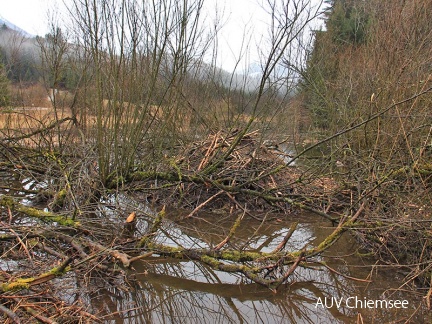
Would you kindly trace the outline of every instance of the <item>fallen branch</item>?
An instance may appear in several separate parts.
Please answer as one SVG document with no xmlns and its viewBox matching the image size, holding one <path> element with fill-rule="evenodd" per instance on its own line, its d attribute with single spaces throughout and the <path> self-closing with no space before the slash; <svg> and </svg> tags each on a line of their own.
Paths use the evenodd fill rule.
<svg viewBox="0 0 432 324">
<path fill-rule="evenodd" d="M 148 252 L 138 256 L 130 258 L 129 260 L 130 264 L 131 264 L 136 261 L 152 256 L 154 253 L 155 252 L 151 251 L 149 252 Z"/>
<path fill-rule="evenodd" d="M 365 206 L 364 201 L 357 211 L 352 217 L 345 221 L 341 221 L 335 230 L 322 242 L 316 247 L 309 250 L 305 252 L 305 256 L 309 257 L 321 253 L 335 243 L 343 233 L 354 225 L 357 218 L 361 214 Z"/>
<path fill-rule="evenodd" d="M 21 322 L 19 317 L 11 310 L 1 304 L 0 305 L 0 312 L 2 312 L 3 313 L 13 321 L 13 323 L 20 324 Z"/>
<path fill-rule="evenodd" d="M 42 284 L 55 278 L 62 275 L 70 270 L 67 268 L 73 260 L 72 256 L 63 262 L 59 267 L 54 267 L 49 271 L 37 277 L 31 278 L 18 278 L 12 281 L 13 282 L 3 283 L 0 287 L 1 291 L 5 292 L 12 291 L 16 291 L 24 289 L 28 289 L 33 286 Z"/>
<path fill-rule="evenodd" d="M 372 282 L 372 280 L 364 279 L 357 278 L 343 274 L 327 265 L 325 262 L 316 262 L 319 264 L 323 266 L 329 270 L 330 271 L 345 278 L 355 281 L 370 283 Z"/>
<path fill-rule="evenodd" d="M 0 223 L 3 227 L 8 229 L 16 238 L 20 244 L 27 255 L 29 260 L 33 259 L 32 258 L 27 248 L 27 247 L 22 240 L 19 235 L 15 232 L 13 228 L 7 224 L 0 222 Z M 10 221 L 12 218 L 12 216 L 10 208 L 8 208 L 8 213 L 10 216 Z"/>
<path fill-rule="evenodd" d="M 68 117 L 61 119 L 52 123 L 46 127 L 41 129 L 36 130 L 31 133 L 15 137 L 9 137 L 5 139 L 8 141 L 18 141 L 24 139 L 30 138 L 31 137 L 48 131 L 53 129 L 58 126 L 67 121 L 75 121 L 75 119 L 71 117 Z"/>
<path fill-rule="evenodd" d="M 49 318 L 40 314 L 41 313 L 37 311 L 33 308 L 27 305 L 22 305 L 24 306 L 19 306 L 23 308 L 24 308 L 25 311 L 33 317 L 37 319 L 39 321 L 43 323 L 52 324 L 56 324 L 57 322 L 52 320 Z M 19 303 L 18 297 L 13 299 L 18 303 Z"/>
<path fill-rule="evenodd" d="M 160 226 L 164 217 L 165 217 L 165 206 L 163 206 L 162 210 L 158 213 L 152 224 L 152 225 L 147 234 L 142 237 L 138 244 L 138 247 L 142 247 L 146 245 L 156 233 Z"/>
<path fill-rule="evenodd" d="M 300 202 L 294 201 L 294 200 L 287 197 L 279 197 L 268 194 L 254 190 L 246 189 L 240 189 L 239 191 L 242 193 L 257 197 L 259 197 L 271 202 L 285 202 L 290 204 L 295 207 L 312 212 L 325 218 L 331 221 L 333 224 L 338 222 L 340 220 L 337 218 L 333 217 L 326 213 L 319 210 L 306 205 Z"/>
<path fill-rule="evenodd" d="M 87 241 L 88 245 L 96 249 L 101 252 L 108 253 L 113 257 L 116 259 L 120 260 L 125 268 L 129 268 L 131 261 L 131 257 L 128 255 L 120 251 L 106 247 L 98 243 L 90 241 Z"/>
<path fill-rule="evenodd" d="M 292 224 L 288 232 L 284 238 L 282 242 L 280 242 L 278 246 L 272 251 L 272 253 L 276 253 L 281 251 L 285 246 L 288 241 L 291 237 L 292 235 L 295 231 L 297 227 L 298 223 L 299 222 L 296 222 Z"/>
<path fill-rule="evenodd" d="M 22 213 L 30 217 L 37 218 L 45 221 L 52 222 L 56 222 L 61 225 L 66 226 L 77 227 L 81 226 L 79 222 L 57 214 L 55 213 L 48 212 L 34 208 L 26 206 L 18 202 L 14 198 L 3 195 L 0 199 L 0 206 L 4 207 L 9 208 L 14 211 Z"/>
<path fill-rule="evenodd" d="M 214 195 L 209 198 L 199 205 L 191 212 L 186 216 L 184 218 L 186 219 L 191 217 L 207 204 L 214 199 L 224 192 L 225 191 L 221 190 Z"/>
<path fill-rule="evenodd" d="M 302 251 L 299 256 L 287 272 L 284 273 L 283 277 L 278 280 L 277 281 L 274 285 L 272 290 L 276 293 L 278 288 L 283 284 L 296 269 L 300 263 L 300 262 L 304 260 L 304 254 Z"/>
<path fill-rule="evenodd" d="M 227 237 L 217 245 L 214 249 L 216 251 L 220 250 L 223 246 L 225 246 L 234 235 L 237 229 L 240 225 L 242 219 L 244 218 L 245 212 L 244 212 L 238 216 L 234 224 L 231 228 L 229 233 Z"/>
</svg>

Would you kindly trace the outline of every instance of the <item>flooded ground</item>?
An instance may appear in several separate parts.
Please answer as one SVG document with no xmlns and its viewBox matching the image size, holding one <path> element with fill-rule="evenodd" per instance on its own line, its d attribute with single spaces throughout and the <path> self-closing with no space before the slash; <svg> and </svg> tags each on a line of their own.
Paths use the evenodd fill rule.
<svg viewBox="0 0 432 324">
<path fill-rule="evenodd" d="M 72 271 L 60 278 L 54 279 L 54 284 L 61 288 L 61 298 L 69 304 L 83 302 L 103 323 L 406 323 L 431 323 L 432 317 L 427 311 L 423 298 L 428 291 L 401 286 L 406 273 L 394 267 L 390 268 L 377 264 L 373 256 L 361 257 L 358 242 L 347 233 L 332 247 L 322 255 L 308 260 L 307 267 L 299 266 L 285 284 L 276 293 L 247 279 L 243 276 L 215 270 L 199 262 L 162 257 L 156 254 L 134 263 L 131 269 L 123 269 L 127 275 L 117 279 L 99 272 L 87 275 L 84 282 Z M 302 212 L 289 215 L 253 213 L 245 217 L 229 245 L 233 249 L 272 252 L 287 234 L 294 223 L 299 224 L 285 247 L 287 251 L 294 251 L 317 246 L 334 230 L 330 222 L 316 215 Z M 236 217 L 220 211 L 196 213 L 195 217 L 184 219 L 188 211 L 173 209 L 167 211 L 167 216 L 155 240 L 169 246 L 180 246 L 186 249 L 204 249 L 213 247 L 224 239 L 232 226 Z M 119 226 L 127 210 L 137 210 L 140 215 L 134 236 L 139 237 L 145 232 L 152 220 L 155 211 L 145 200 L 123 194 L 113 195 L 104 198 L 96 208 L 82 216 L 88 227 L 93 226 L 114 239 L 120 235 Z M 8 181 L 8 187 L 18 188 L 14 193 L 8 190 L 0 193 L 24 197 L 21 202 L 32 206 L 35 196 L 28 192 L 43 187 L 40 182 L 35 188 L 32 179 L 19 180 L 4 173 L 3 179 Z M 0 259 L 0 270 L 10 272 L 20 269 L 22 262 L 2 257 Z M 37 222 L 20 219 L 22 226 L 36 226 Z M 19 192 L 19 185 L 27 192 Z M 273 276 L 270 268 L 267 276 Z"/>
<path fill-rule="evenodd" d="M 108 289 L 102 278 L 94 279 L 102 286 L 90 296 L 93 310 L 114 315 L 104 318 L 110 323 L 317 323 L 393 323 L 398 322 L 427 323 L 432 320 L 430 314 L 425 313 L 421 298 L 426 292 L 419 292 L 418 296 L 400 287 L 404 274 L 396 270 L 374 265 L 374 258 L 362 258 L 356 254 L 358 245 L 352 237 L 346 235 L 329 251 L 315 261 L 325 262 L 332 270 L 319 266 L 307 268 L 298 268 L 285 286 L 275 294 L 268 289 L 252 283 L 243 277 L 214 270 L 197 262 L 161 258 L 156 255 L 144 261 L 134 264 L 134 269 L 128 270 L 129 286 L 122 289 Z M 311 214 L 301 214 L 282 219 L 275 215 L 268 215 L 268 220 L 265 224 L 253 219 L 245 220 L 232 243 L 232 247 L 252 246 L 259 251 L 272 251 L 286 234 L 293 222 L 300 222 L 289 242 L 289 249 L 295 250 L 321 242 L 332 230 L 331 225 Z M 213 214 L 201 214 L 199 219 L 179 223 L 168 221 L 165 228 L 167 235 L 162 235 L 159 240 L 169 244 L 176 236 L 175 243 L 192 248 L 204 247 L 220 240 L 229 230 L 232 220 Z M 366 301 L 401 301 L 406 308 L 391 308 L 389 303 L 367 307 Z M 357 281 L 348 277 L 371 280 L 369 282 Z M 178 215 L 178 211 L 171 211 L 171 216 Z"/>
</svg>

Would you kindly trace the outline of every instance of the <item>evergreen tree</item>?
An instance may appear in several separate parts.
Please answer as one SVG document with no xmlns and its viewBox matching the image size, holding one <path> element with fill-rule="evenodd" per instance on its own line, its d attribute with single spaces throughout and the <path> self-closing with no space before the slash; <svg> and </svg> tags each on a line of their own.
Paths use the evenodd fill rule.
<svg viewBox="0 0 432 324">
<path fill-rule="evenodd" d="M 326 30 L 322 31 L 316 31 L 313 50 L 310 53 L 301 83 L 305 106 L 311 113 L 315 126 L 321 129 L 329 129 L 338 125 L 336 124 L 345 122 L 341 115 L 344 108 L 340 106 L 338 95 L 338 91 L 335 90 L 335 84 L 339 74 L 340 60 L 344 58 L 344 52 L 366 44 L 370 19 L 365 8 L 367 3 L 363 1 L 347 0 L 326 0 L 323 15 L 325 22 Z"/>
<path fill-rule="evenodd" d="M 9 81 L 4 70 L 4 66 L 0 63 L 0 107 L 4 107 L 9 105 L 10 101 L 9 88 Z"/>
<path fill-rule="evenodd" d="M 338 43 L 353 44 L 360 44 L 365 42 L 366 38 L 369 18 L 364 8 L 364 2 L 348 0 L 331 0 L 325 2 L 329 7 L 326 8 L 326 25 L 327 29 L 333 36 L 333 40 Z"/>
</svg>

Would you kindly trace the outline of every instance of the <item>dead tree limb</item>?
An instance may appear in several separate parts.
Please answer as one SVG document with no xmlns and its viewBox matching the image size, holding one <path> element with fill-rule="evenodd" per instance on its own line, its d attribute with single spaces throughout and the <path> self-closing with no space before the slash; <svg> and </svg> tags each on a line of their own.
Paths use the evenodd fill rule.
<svg viewBox="0 0 432 324">
<path fill-rule="evenodd" d="M 196 207 L 195 209 L 186 216 L 184 218 L 186 219 L 191 217 L 207 204 L 214 199 L 224 192 L 222 189 L 215 194 Z"/>
<path fill-rule="evenodd" d="M 9 208 L 14 211 L 22 213 L 30 217 L 41 219 L 41 220 L 51 222 L 56 222 L 59 224 L 64 226 L 79 227 L 80 223 L 71 219 L 65 217 L 58 214 L 53 213 L 26 206 L 20 203 L 13 198 L 6 196 L 2 196 L 0 199 L 0 206 L 4 207 Z"/>
<path fill-rule="evenodd" d="M 147 234 L 143 236 L 138 244 L 138 248 L 146 245 L 156 233 L 161 225 L 162 221 L 165 216 L 165 206 L 163 206 L 162 210 L 158 213 L 152 224 L 152 225 Z"/>
<path fill-rule="evenodd" d="M 122 252 L 121 251 L 106 247 L 98 243 L 90 241 L 87 241 L 88 245 L 96 249 L 101 252 L 105 252 L 109 254 L 116 259 L 120 260 L 125 268 L 129 268 L 131 261 L 131 257 L 128 255 Z"/>
<path fill-rule="evenodd" d="M 238 216 L 235 222 L 231 228 L 229 233 L 227 237 L 217 245 L 214 249 L 215 251 L 219 251 L 223 246 L 225 246 L 234 235 L 237 229 L 240 225 L 242 219 L 244 218 L 245 212 L 244 212 Z"/>
<path fill-rule="evenodd" d="M 64 261 L 59 267 L 55 267 L 47 272 L 36 277 L 26 278 L 18 278 L 12 281 L 13 282 L 3 283 L 0 287 L 1 291 L 5 292 L 10 291 L 16 291 L 24 289 L 28 289 L 33 286 L 42 284 L 66 273 L 69 269 L 67 268 L 74 258 L 70 257 Z"/>
<path fill-rule="evenodd" d="M 20 319 L 13 311 L 6 307 L 1 304 L 0 305 L 0 312 L 2 312 L 3 313 L 13 321 L 13 323 L 19 324 L 21 323 Z"/>
<path fill-rule="evenodd" d="M 52 123 L 46 127 L 41 129 L 36 130 L 31 133 L 22 135 L 21 136 L 11 137 L 6 138 L 7 141 L 18 141 L 20 140 L 29 138 L 36 135 L 44 133 L 53 129 L 57 127 L 63 123 L 69 121 L 77 121 L 73 118 L 71 117 L 68 117 L 61 119 Z"/>
<path fill-rule="evenodd" d="M 283 277 L 278 280 L 277 281 L 272 288 L 274 288 L 272 290 L 276 293 L 278 288 L 283 284 L 296 269 L 302 260 L 303 262 L 304 260 L 304 254 L 302 251 L 295 261 L 292 265 L 287 272 L 284 273 Z"/>
<path fill-rule="evenodd" d="M 23 305 L 19 307 L 25 308 L 24 309 L 25 311 L 33 317 L 37 319 L 39 321 L 43 323 L 50 324 L 56 324 L 57 322 L 47 317 L 42 315 L 39 311 L 36 310 L 32 307 L 28 305 Z M 13 299 L 19 304 L 20 303 L 20 299 L 16 298 Z"/>
<path fill-rule="evenodd" d="M 282 242 L 280 242 L 278 246 L 272 251 L 272 253 L 276 253 L 281 251 L 285 246 L 288 241 L 291 237 L 294 232 L 295 232 L 296 228 L 297 228 L 298 222 L 294 222 L 296 223 L 292 224 L 288 232 L 284 238 Z"/>
</svg>

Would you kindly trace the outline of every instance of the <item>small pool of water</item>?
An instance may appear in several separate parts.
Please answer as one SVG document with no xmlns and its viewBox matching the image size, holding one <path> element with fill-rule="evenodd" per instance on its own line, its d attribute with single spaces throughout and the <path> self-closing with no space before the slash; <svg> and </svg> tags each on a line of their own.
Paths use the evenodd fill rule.
<svg viewBox="0 0 432 324">
<path fill-rule="evenodd" d="M 240 274 L 231 274 L 215 270 L 199 262 L 155 256 L 133 263 L 133 268 L 126 270 L 126 282 L 114 283 L 103 277 L 90 277 L 83 290 L 78 279 L 70 275 L 68 288 L 62 284 L 67 301 L 81 300 L 106 323 L 316 323 L 432 323 L 431 313 L 427 311 L 424 300 L 427 290 L 401 286 L 406 274 L 399 269 L 378 265 L 373 257 L 359 257 L 359 244 L 347 232 L 333 247 L 304 266 L 298 267 L 285 284 L 275 293 L 264 287 L 252 282 Z M 288 216 L 275 214 L 255 215 L 257 220 L 246 215 L 227 248 L 269 252 L 274 250 L 296 222 L 297 227 L 286 246 L 286 250 L 295 251 L 316 246 L 322 242 L 334 229 L 329 222 L 313 214 L 302 213 Z M 178 210 L 168 210 L 167 216 L 155 238 L 158 243 L 190 249 L 204 249 L 214 247 L 227 236 L 237 216 L 218 213 L 197 213 L 195 218 L 183 219 L 189 212 Z M 93 221 L 100 229 L 106 227 L 107 237 L 119 235 L 118 228 L 124 221 L 125 212 L 132 209 L 141 211 L 135 235 L 141 236 L 155 217 L 156 211 L 147 204 L 125 195 L 107 197 L 92 213 L 87 222 Z M 5 271 L 15 271 L 18 265 L 17 261 L 0 259 L 0 270 Z M 326 263 L 327 268 L 316 262 Z M 25 193 L 16 192 L 22 198 Z"/>
<path fill-rule="evenodd" d="M 299 267 L 284 286 L 276 293 L 252 282 L 240 275 L 217 271 L 197 262 L 156 257 L 134 264 L 134 269 L 129 271 L 131 287 L 127 291 L 105 288 L 98 290 L 91 299 L 94 308 L 114 315 L 110 317 L 110 323 L 334 323 L 389 323 L 396 322 L 429 323 L 432 318 L 426 311 L 422 299 L 427 291 L 418 291 L 418 295 L 400 287 L 404 274 L 393 269 L 377 266 L 373 258 L 362 258 L 355 253 L 359 249 L 356 241 L 347 234 L 340 239 L 331 249 L 316 260 L 326 263 L 331 270 L 321 266 Z M 304 214 L 281 218 L 276 215 L 264 223 L 251 219 L 244 220 L 234 240 L 230 243 L 232 247 L 248 246 L 260 251 L 267 252 L 273 250 L 286 234 L 293 222 L 300 222 L 286 249 L 295 250 L 319 244 L 334 228 L 314 215 Z M 156 240 L 168 244 L 183 244 L 188 248 L 204 248 L 213 245 L 223 239 L 233 222 L 232 218 L 225 218 L 212 214 L 201 214 L 199 218 L 181 222 L 168 221 L 163 232 Z"/>
</svg>

